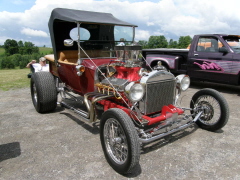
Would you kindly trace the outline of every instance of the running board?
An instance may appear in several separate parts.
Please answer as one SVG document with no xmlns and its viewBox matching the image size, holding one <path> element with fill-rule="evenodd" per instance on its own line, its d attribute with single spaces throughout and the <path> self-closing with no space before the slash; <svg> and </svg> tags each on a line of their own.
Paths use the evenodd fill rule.
<svg viewBox="0 0 240 180">
<path fill-rule="evenodd" d="M 61 102 L 61 105 L 73 111 L 79 115 L 84 118 L 84 120 L 88 121 L 89 122 L 90 122 L 89 113 L 86 112 L 82 110 L 78 109 L 75 108 L 71 106 L 64 102 Z"/>
</svg>

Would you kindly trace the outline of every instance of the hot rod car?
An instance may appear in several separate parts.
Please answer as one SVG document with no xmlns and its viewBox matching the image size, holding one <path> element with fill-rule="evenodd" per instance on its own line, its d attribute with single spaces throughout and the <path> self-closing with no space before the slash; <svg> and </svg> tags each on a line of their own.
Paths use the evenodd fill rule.
<svg viewBox="0 0 240 180">
<path fill-rule="evenodd" d="M 145 57 L 141 55 L 141 47 L 134 43 L 135 25 L 117 19 L 111 14 L 58 8 L 53 10 L 49 22 L 49 27 L 54 54 L 45 56 L 49 63 L 50 68 L 50 72 L 41 72 L 33 73 L 31 80 L 31 93 L 33 104 L 37 112 L 43 113 L 55 110 L 57 103 L 72 110 L 89 122 L 93 122 L 100 121 L 100 138 L 103 151 L 108 162 L 116 171 L 123 174 L 131 172 L 139 162 L 141 145 L 152 142 L 170 134 L 183 130 L 196 123 L 199 127 L 211 131 L 215 131 L 222 128 L 228 121 L 229 113 L 228 104 L 222 95 L 213 89 L 203 89 L 195 93 L 192 98 L 189 108 L 179 107 L 177 102 L 182 91 L 186 91 L 190 84 L 190 80 L 187 75 L 181 74 L 176 77 L 162 67 L 160 62 L 154 69 L 145 61 Z"/>
</svg>

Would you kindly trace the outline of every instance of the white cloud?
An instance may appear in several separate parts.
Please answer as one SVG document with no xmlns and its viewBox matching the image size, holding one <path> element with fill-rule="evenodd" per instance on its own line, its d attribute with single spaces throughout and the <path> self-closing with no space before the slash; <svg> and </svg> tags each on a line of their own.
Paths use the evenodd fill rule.
<svg viewBox="0 0 240 180">
<path fill-rule="evenodd" d="M 144 0 L 103 0 L 99 1 L 89 0 L 51 0 L 36 0 L 35 5 L 31 8 L 21 13 L 0 12 L 0 27 L 6 31 L 0 31 L 0 35 L 3 37 L 11 37 L 11 39 L 23 39 L 23 41 L 29 41 L 29 40 L 37 42 L 39 46 L 44 45 L 50 45 L 50 38 L 48 35 L 48 22 L 52 9 L 57 7 L 93 11 L 112 13 L 116 18 L 138 25 L 136 32 L 136 36 L 137 40 L 148 40 L 149 35 L 163 35 L 168 39 L 173 39 L 177 40 L 179 36 L 184 36 L 188 35 L 212 33 L 219 33 L 238 34 L 240 27 L 240 14 L 239 7 L 235 4 L 238 4 L 238 0 L 218 1 L 220 0 L 203 0 L 199 1 L 187 0 L 162 0 L 156 1 Z M 46 44 L 46 37 L 48 37 L 48 44 Z"/>
<path fill-rule="evenodd" d="M 154 24 L 154 22 L 147 22 L 147 26 L 153 26 Z"/>
<path fill-rule="evenodd" d="M 3 45 L 6 40 L 9 39 L 13 39 L 10 37 L 4 36 L 0 36 L 0 45 Z"/>
<path fill-rule="evenodd" d="M 137 41 L 140 40 L 149 40 L 147 39 L 151 36 L 150 35 L 149 31 L 142 30 L 136 29 L 136 33 L 135 38 Z"/>
<path fill-rule="evenodd" d="M 21 31 L 21 33 L 26 35 L 29 36 L 35 36 L 44 37 L 48 37 L 48 34 L 46 32 L 39 30 L 35 30 L 28 28 L 23 28 Z"/>
</svg>

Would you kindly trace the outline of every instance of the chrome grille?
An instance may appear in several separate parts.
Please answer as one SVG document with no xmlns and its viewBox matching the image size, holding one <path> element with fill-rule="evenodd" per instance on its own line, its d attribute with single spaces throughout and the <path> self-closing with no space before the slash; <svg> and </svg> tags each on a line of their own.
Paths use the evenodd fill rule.
<svg viewBox="0 0 240 180">
<path fill-rule="evenodd" d="M 148 84 L 146 84 L 146 93 L 143 99 L 144 100 L 140 102 L 140 106 L 141 112 L 142 110 L 144 114 L 147 114 L 155 112 L 160 111 L 164 105 L 168 105 L 173 103 L 175 94 L 174 91 L 176 86 L 175 84 L 175 80 L 170 80 L 168 81 L 160 81 Z"/>
</svg>

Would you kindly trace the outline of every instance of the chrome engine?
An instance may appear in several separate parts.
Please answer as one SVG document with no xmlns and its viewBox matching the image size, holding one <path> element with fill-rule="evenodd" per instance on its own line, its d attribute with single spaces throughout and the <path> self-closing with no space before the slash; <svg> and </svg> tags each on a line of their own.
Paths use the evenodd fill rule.
<svg viewBox="0 0 240 180">
<path fill-rule="evenodd" d="M 144 88 L 144 93 L 143 97 L 139 100 L 137 105 L 139 109 L 142 114 L 147 114 L 155 112 L 161 110 L 164 105 L 173 104 L 175 99 L 176 81 L 174 75 L 169 72 L 163 70 L 159 71 L 155 70 L 150 72 L 148 72 L 139 66 L 134 65 L 134 67 L 117 64 L 118 65 L 114 64 L 110 66 L 115 69 L 115 74 L 100 81 L 96 85 L 99 89 L 103 89 L 99 92 L 107 93 L 110 90 L 108 89 L 117 91 L 122 92 L 128 97 L 128 86 L 131 86 L 131 84 L 140 83 Z M 107 66 L 104 68 L 108 68 Z M 135 102 L 131 103 L 134 104 Z"/>
</svg>

